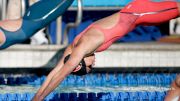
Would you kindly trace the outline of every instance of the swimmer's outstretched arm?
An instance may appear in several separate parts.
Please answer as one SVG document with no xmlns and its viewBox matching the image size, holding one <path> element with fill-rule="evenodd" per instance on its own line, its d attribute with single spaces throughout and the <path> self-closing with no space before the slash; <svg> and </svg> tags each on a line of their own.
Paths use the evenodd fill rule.
<svg viewBox="0 0 180 101">
<path fill-rule="evenodd" d="M 34 99 L 39 98 L 40 94 L 43 93 L 43 92 L 48 85 L 54 75 L 58 73 L 59 70 L 60 72 L 60 70 L 64 64 L 64 61 L 63 63 L 65 56 L 66 56 L 72 52 L 72 45 L 69 45 L 64 52 L 63 56 L 57 65 L 48 75 L 45 81 L 40 88 L 34 97 Z"/>
<path fill-rule="evenodd" d="M 71 55 L 69 59 L 64 65 L 63 67 L 62 65 L 62 59 L 60 65 L 59 64 L 56 68 L 60 68 L 58 66 L 62 66 L 62 68 L 58 69 L 55 69 L 59 71 L 55 71 L 53 70 L 52 74 L 49 75 L 48 81 L 45 82 L 47 83 L 44 83 L 43 88 L 42 86 L 36 95 L 38 95 L 32 100 L 35 101 L 40 101 L 42 100 L 52 91 L 60 84 L 58 83 L 61 83 L 63 79 L 69 75 L 85 56 L 94 52 L 96 48 L 100 46 L 99 45 L 103 42 L 103 39 L 104 37 L 97 37 L 100 38 L 100 39 L 96 41 L 93 39 L 98 38 L 95 36 L 91 36 L 87 35 L 89 36 L 84 35 L 78 42 L 76 46 L 72 49 L 72 51 Z"/>
</svg>

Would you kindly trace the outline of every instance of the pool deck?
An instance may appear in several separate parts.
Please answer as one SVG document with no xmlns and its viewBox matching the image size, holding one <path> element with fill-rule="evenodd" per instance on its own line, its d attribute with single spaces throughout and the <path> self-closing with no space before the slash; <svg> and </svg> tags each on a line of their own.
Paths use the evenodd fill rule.
<svg viewBox="0 0 180 101">
<path fill-rule="evenodd" d="M 135 67 L 165 67 L 180 67 L 180 45 L 178 44 L 157 43 L 153 42 L 154 43 L 129 43 L 113 44 L 109 49 L 105 51 L 100 53 L 96 53 L 96 63 L 95 68 L 112 67 L 116 68 L 119 67 L 124 67 L 128 68 Z M 65 46 L 57 45 L 44 45 L 40 46 L 22 45 L 15 45 L 7 49 L 3 50 L 0 51 L 0 68 L 31 68 L 50 67 L 54 67 L 58 62 L 58 61 L 62 56 Z"/>
</svg>

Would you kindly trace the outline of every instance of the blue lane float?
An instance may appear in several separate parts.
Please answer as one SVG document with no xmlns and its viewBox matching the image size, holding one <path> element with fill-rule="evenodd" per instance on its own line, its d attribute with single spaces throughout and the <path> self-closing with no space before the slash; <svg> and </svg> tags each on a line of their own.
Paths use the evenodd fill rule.
<svg viewBox="0 0 180 101">
<path fill-rule="evenodd" d="M 111 86 L 115 85 L 124 86 L 136 86 L 140 85 L 159 86 L 169 86 L 171 83 L 176 77 L 176 73 L 168 73 L 170 74 L 164 73 L 159 73 L 161 74 L 153 73 L 143 73 L 145 74 L 139 73 L 117 73 L 119 74 L 113 73 L 98 73 L 96 74 L 91 74 L 84 76 L 79 76 L 71 75 L 66 78 L 61 84 L 60 86 L 99 86 Z M 0 75 L 0 85 L 17 85 L 26 84 L 36 86 L 36 85 L 38 86 L 42 84 L 46 78 L 46 76 L 43 76 L 39 77 L 36 75 L 23 75 L 15 77 L 13 75 L 5 76 Z M 90 81 L 92 82 L 89 82 Z"/>
<path fill-rule="evenodd" d="M 48 96 L 46 97 L 45 101 L 163 101 L 165 97 L 166 93 L 167 92 L 116 92 L 118 93 L 111 92 L 103 93 L 105 92 L 95 93 L 91 92 L 93 93 L 52 93 Z M 30 101 L 32 98 L 34 94 L 32 93 L 25 93 L 23 94 L 0 94 L 0 100 L 3 101 L 13 101 L 11 100 L 20 101 Z"/>
</svg>

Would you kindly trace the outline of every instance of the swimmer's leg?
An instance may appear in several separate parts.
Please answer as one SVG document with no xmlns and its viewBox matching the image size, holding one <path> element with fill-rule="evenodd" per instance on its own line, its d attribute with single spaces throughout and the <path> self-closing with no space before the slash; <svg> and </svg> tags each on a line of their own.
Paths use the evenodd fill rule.
<svg viewBox="0 0 180 101">
<path fill-rule="evenodd" d="M 152 2 L 154 1 L 148 0 L 134 0 L 136 1 L 132 2 L 125 7 L 121 10 L 121 13 L 131 14 L 134 15 L 138 15 L 139 17 L 136 22 L 137 25 L 141 24 L 142 26 L 142 24 L 147 25 L 152 25 L 162 23 L 170 20 L 171 19 L 176 17 L 179 16 L 179 10 L 178 12 L 179 6 L 178 8 L 179 4 L 179 3 L 172 1 Z"/>
<path fill-rule="evenodd" d="M 33 34 L 42 28 L 46 26 L 52 21 L 56 19 L 58 17 L 63 14 L 72 3 L 75 0 L 44 0 L 40 1 L 31 6 L 25 13 L 25 14 L 22 19 L 22 24 L 20 28 L 16 31 L 8 31 L 2 28 L 1 27 L 1 31 L 5 36 L 5 41 L 1 46 L 0 44 L 0 49 L 3 49 L 8 47 L 16 43 L 20 43 L 32 36 Z"/>
</svg>

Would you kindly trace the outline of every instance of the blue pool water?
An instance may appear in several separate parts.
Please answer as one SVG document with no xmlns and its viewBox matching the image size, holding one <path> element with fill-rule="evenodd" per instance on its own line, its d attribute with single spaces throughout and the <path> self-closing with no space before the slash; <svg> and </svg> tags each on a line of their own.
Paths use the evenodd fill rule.
<svg viewBox="0 0 180 101">
<path fill-rule="evenodd" d="M 99 73 L 95 74 L 90 74 L 82 77 L 78 76 L 71 75 L 66 78 L 59 86 L 59 87 L 46 98 L 47 101 L 102 101 L 145 101 L 143 100 L 150 101 L 163 101 L 166 94 L 170 87 L 171 82 L 175 79 L 176 75 L 175 73 L 131 73 L 133 74 L 127 73 Z M 6 101 L 19 100 L 17 101 L 25 100 L 29 101 L 33 96 L 40 86 L 44 81 L 46 78 L 46 76 L 28 75 L 24 75 L 20 74 L 22 75 L 0 75 L 0 101 L 4 100 Z"/>
</svg>

